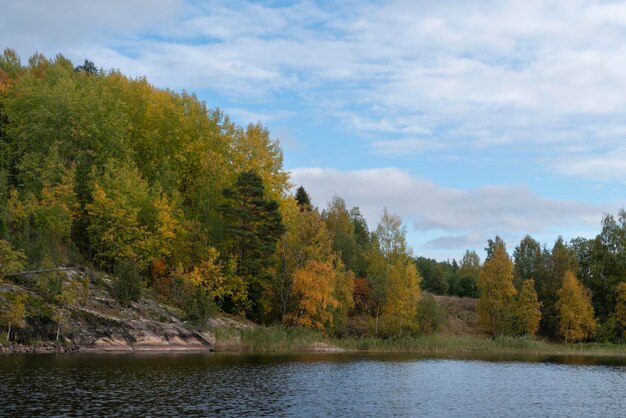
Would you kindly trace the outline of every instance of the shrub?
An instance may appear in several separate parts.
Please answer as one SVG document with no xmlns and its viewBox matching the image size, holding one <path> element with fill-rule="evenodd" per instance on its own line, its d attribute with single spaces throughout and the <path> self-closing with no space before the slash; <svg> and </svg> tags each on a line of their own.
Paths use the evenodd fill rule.
<svg viewBox="0 0 626 418">
<path fill-rule="evenodd" d="M 131 260 L 122 260 L 116 264 L 114 269 L 113 294 L 123 306 L 130 306 L 132 301 L 138 301 L 141 297 L 143 289 L 143 281 L 137 265 Z"/>
<path fill-rule="evenodd" d="M 431 334 L 441 328 L 441 326 L 445 324 L 447 317 L 445 309 L 439 305 L 434 297 L 429 294 L 425 294 L 420 300 L 418 304 L 417 315 L 417 319 L 420 332 L 424 334 Z"/>
</svg>

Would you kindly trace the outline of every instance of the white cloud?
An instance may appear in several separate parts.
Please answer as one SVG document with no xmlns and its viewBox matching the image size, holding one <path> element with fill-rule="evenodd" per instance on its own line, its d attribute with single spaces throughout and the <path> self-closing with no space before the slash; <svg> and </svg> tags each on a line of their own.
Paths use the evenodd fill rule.
<svg viewBox="0 0 626 418">
<path fill-rule="evenodd" d="M 512 1 L 500 2 L 410 2 L 398 0 L 372 4 L 346 2 L 329 8 L 307 0 L 280 7 L 241 1 L 215 1 L 193 5 L 174 0 L 123 2 L 40 2 L 29 0 L 4 5 L 0 19 L 0 39 L 8 40 L 25 56 L 37 49 L 52 54 L 60 51 L 80 60 L 88 57 L 104 67 L 116 67 L 132 75 L 145 75 L 159 86 L 197 90 L 207 88 L 235 98 L 258 100 L 276 92 L 298 95 L 312 111 L 343 119 L 346 126 L 376 139 L 372 149 L 382 152 L 404 146 L 416 150 L 417 142 L 406 137 L 419 136 L 420 140 L 466 146 L 499 146 L 512 144 L 544 157 L 560 151 L 560 146 L 617 145 L 624 139 L 624 132 L 594 136 L 592 131 L 582 135 L 588 125 L 618 124 L 626 107 L 626 47 L 622 44 L 626 31 L 626 5 L 622 3 L 553 0 L 545 2 Z M 401 142 L 382 145 L 385 138 Z"/>
<path fill-rule="evenodd" d="M 426 179 L 413 176 L 403 170 L 396 168 L 369 169 L 352 171 L 342 171 L 326 168 L 297 168 L 291 171 L 293 185 L 303 185 L 312 197 L 314 204 L 323 207 L 336 194 L 342 196 L 349 206 L 359 206 L 371 227 L 376 225 L 384 207 L 400 215 L 415 233 L 430 237 L 434 231 L 440 235 L 415 244 L 428 248 L 446 248 L 468 247 L 482 244 L 496 234 L 502 234 L 506 237 L 520 237 L 527 233 L 543 233 L 555 227 L 570 228 L 574 226 L 596 226 L 604 213 L 603 208 L 571 201 L 544 198 L 523 187 L 486 186 L 470 190 L 443 187 Z"/>
<path fill-rule="evenodd" d="M 562 157 L 554 163 L 557 170 L 564 175 L 572 176 L 585 179 L 591 179 L 603 182 L 615 181 L 622 182 L 626 182 L 626 149 L 620 148 L 607 153 L 593 154 L 580 154 Z"/>
</svg>

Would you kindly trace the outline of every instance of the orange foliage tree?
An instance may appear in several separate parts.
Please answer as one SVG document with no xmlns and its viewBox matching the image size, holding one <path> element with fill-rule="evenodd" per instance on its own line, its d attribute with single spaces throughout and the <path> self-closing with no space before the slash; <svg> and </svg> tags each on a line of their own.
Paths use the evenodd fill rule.
<svg viewBox="0 0 626 418">
<path fill-rule="evenodd" d="M 321 330 L 330 328 L 333 324 L 333 313 L 339 306 L 339 302 L 335 295 L 335 289 L 336 273 L 332 266 L 328 264 L 311 260 L 304 267 L 296 271 L 293 276 L 292 293 L 296 303 L 296 310 L 285 316 L 285 323 L 289 325 L 294 325 L 307 327 Z"/>
</svg>

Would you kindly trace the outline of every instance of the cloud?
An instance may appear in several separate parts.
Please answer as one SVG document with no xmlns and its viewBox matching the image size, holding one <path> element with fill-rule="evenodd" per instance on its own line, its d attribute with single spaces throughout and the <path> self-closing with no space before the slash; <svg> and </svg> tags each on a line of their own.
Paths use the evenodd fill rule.
<svg viewBox="0 0 626 418">
<path fill-rule="evenodd" d="M 388 168 L 342 171 L 326 168 L 298 168 L 291 170 L 293 184 L 304 186 L 311 196 L 315 204 L 323 207 L 335 194 L 342 196 L 350 206 L 359 206 L 370 227 L 376 226 L 384 207 L 400 215 L 416 234 L 430 236 L 435 233 L 440 235 L 418 244 L 426 248 L 441 249 L 462 248 L 482 243 L 496 234 L 502 234 L 506 237 L 517 237 L 529 233 L 543 233 L 557 227 L 570 228 L 574 225 L 597 225 L 604 211 L 601 207 L 564 200 L 549 199 L 538 195 L 523 187 L 485 186 L 469 190 L 443 187 L 429 180 L 414 176 L 399 168 Z"/>
<path fill-rule="evenodd" d="M 587 179 L 591 179 L 602 182 L 608 182 L 613 181 L 622 182 L 626 182 L 626 149 L 620 148 L 613 151 L 596 154 L 578 154 L 562 157 L 554 163 L 557 171 L 564 175 Z"/>
<path fill-rule="evenodd" d="M 331 6 L 305 0 L 279 6 L 239 0 L 186 3 L 181 0 L 88 2 L 41 2 L 28 0 L 6 4 L 0 17 L 0 39 L 10 40 L 22 55 L 31 55 L 33 47 L 53 55 L 60 51 L 80 61 L 86 57 L 105 67 L 114 67 L 134 76 L 144 75 L 161 87 L 211 90 L 240 102 L 241 114 L 247 102 L 263 103 L 278 93 L 296 95 L 304 112 L 340 119 L 346 127 L 368 137 L 373 153 L 398 156 L 439 150 L 430 143 L 459 148 L 515 147 L 543 162 L 545 156 L 562 155 L 563 147 L 614 148 L 623 142 L 624 132 L 597 131 L 597 126 L 620 125 L 626 105 L 626 48 L 623 44 L 626 4 L 580 0 L 535 2 L 516 0 L 504 2 L 409 2 L 398 0 L 372 3 L 344 2 Z M 558 169 L 558 174 L 569 175 L 570 170 Z"/>
</svg>

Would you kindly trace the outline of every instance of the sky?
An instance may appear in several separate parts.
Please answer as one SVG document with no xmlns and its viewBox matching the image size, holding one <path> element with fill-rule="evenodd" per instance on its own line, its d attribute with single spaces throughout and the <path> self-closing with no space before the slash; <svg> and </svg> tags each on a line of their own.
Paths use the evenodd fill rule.
<svg viewBox="0 0 626 418">
<path fill-rule="evenodd" d="M 282 144 L 285 166 L 295 186 L 304 185 L 316 206 L 323 208 L 335 194 L 344 198 L 348 206 L 358 206 L 373 229 L 385 208 L 403 218 L 414 254 L 442 260 L 461 257 L 466 249 L 476 249 L 482 257 L 486 240 L 500 234 L 512 250 L 526 233 L 551 247 L 556 238 L 594 237 L 599 231 L 603 214 L 618 212 L 626 196 L 626 3 L 603 1 L 347 1 L 185 1 L 181 0 L 85 1 L 0 0 L 0 47 L 14 48 L 24 61 L 36 51 L 53 58 L 59 52 L 79 65 L 85 58 L 106 69 L 115 68 L 130 76 L 144 76 L 157 87 L 194 92 L 210 106 L 221 108 L 240 124 L 261 121 Z"/>
</svg>

